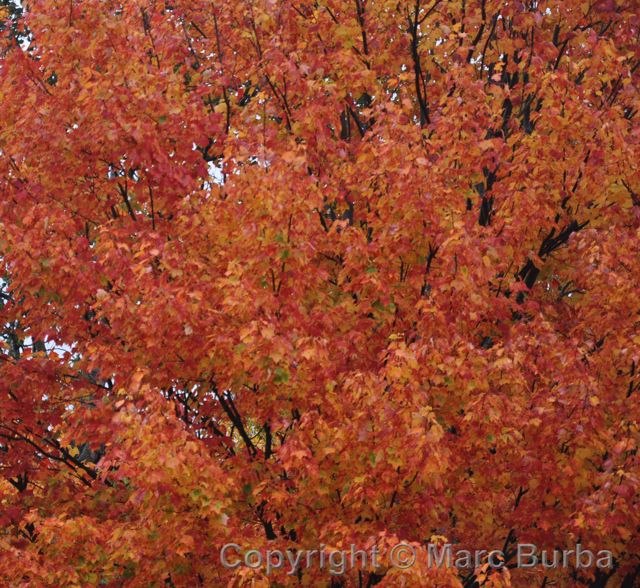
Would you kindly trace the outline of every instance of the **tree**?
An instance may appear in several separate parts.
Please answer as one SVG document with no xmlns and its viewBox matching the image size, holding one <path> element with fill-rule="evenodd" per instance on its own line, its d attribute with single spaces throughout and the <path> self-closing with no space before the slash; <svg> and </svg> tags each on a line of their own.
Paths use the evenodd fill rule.
<svg viewBox="0 0 640 588">
<path fill-rule="evenodd" d="M 0 583 L 12 586 L 295 586 L 634 586 L 640 576 L 638 499 L 640 250 L 639 3 L 635 0 L 446 1 L 326 0 L 317 3 L 262 0 L 139 2 L 34 0 L 6 11 L 0 66 L 0 253 L 2 265 L 0 387 Z M 336 576 L 314 564 L 296 570 L 223 566 L 219 549 L 230 542 L 245 550 L 380 549 L 380 566 L 355 566 Z M 517 568 L 516 546 L 527 542 L 542 550 L 586 548 L 612 551 L 612 567 Z M 486 556 L 467 568 L 428 566 L 428 547 L 448 543 L 465 550 L 502 550 L 504 566 L 489 566 Z M 407 569 L 390 565 L 390 549 L 401 541 L 413 545 L 419 561 Z"/>
</svg>

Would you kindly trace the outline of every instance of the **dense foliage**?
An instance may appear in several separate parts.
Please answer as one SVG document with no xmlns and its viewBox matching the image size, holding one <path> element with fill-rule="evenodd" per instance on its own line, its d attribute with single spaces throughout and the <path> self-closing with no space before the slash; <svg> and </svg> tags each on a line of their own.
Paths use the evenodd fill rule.
<svg viewBox="0 0 640 588">
<path fill-rule="evenodd" d="M 640 5 L 637 0 L 166 0 L 32 0 L 1 3 L 0 108 L 0 347 L 0 584 L 4 586 L 500 586 L 635 586 L 640 576 L 639 490 L 640 234 Z M 338 577 L 312 566 L 293 576 L 242 566 L 229 570 L 220 563 L 219 548 L 229 542 L 258 549 L 379 548 L 382 553 L 401 540 L 425 553 L 427 543 L 448 542 L 470 549 L 502 549 L 507 566 L 461 570 L 428 567 L 357 569 Z M 547 550 L 584 546 L 613 552 L 613 569 L 515 569 L 514 545 L 526 542 Z"/>
</svg>

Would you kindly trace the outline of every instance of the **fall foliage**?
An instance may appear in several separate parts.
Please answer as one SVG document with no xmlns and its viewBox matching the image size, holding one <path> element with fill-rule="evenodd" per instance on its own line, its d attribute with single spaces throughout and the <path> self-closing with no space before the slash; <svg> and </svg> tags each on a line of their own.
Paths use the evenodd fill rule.
<svg viewBox="0 0 640 588">
<path fill-rule="evenodd" d="M 624 587 L 640 584 L 640 295 L 640 2 L 636 0 L 134 0 L 0 1 L 0 582 L 1 586 L 231 586 Z M 312 566 L 297 573 L 221 565 L 219 550 L 228 542 L 261 551 L 378 546 L 383 555 L 397 542 L 409 542 L 423 555 L 428 543 L 449 542 L 468 549 L 504 550 L 504 567 L 432 568 L 420 560 L 407 570 L 385 564 L 334 575 Z M 514 549 L 519 542 L 550 550 L 582 545 L 613 552 L 613 568 L 517 568 Z"/>
</svg>

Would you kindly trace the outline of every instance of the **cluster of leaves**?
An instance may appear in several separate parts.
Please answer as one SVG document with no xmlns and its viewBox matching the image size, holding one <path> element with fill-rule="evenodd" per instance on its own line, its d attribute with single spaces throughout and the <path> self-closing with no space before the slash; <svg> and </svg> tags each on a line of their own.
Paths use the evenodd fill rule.
<svg viewBox="0 0 640 588">
<path fill-rule="evenodd" d="M 640 6 L 637 0 L 299 0 L 139 0 L 33 0 L 1 3 L 0 92 L 0 325 L 0 584 L 10 586 L 276 586 L 632 586 L 640 579 L 639 489 L 640 237 Z M 504 569 L 446 570 L 425 567 L 360 569 L 332 579 L 318 567 L 297 574 L 221 566 L 218 549 L 230 541 L 256 549 L 334 549 L 411 542 L 419 548 L 444 539 L 465 549 L 503 549 Z M 519 541 L 550 550 L 582 545 L 614 552 L 613 569 L 515 569 L 514 547 Z"/>
<path fill-rule="evenodd" d="M 13 38 L 20 43 L 28 38 L 28 32 L 24 28 L 20 28 L 21 20 L 23 13 L 23 8 L 21 3 L 16 0 L 0 0 L 0 33 L 9 30 Z"/>
</svg>

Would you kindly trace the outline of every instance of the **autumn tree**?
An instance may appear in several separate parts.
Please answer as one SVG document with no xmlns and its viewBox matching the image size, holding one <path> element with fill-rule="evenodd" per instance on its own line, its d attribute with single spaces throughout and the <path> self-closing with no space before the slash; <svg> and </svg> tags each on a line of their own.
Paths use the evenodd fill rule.
<svg viewBox="0 0 640 588">
<path fill-rule="evenodd" d="M 0 49 L 0 584 L 8 586 L 535 586 L 634 587 L 640 580 L 639 489 L 640 237 L 640 3 L 636 0 L 229 0 L 220 3 L 201 0 L 32 0 L 0 3 L 2 45 Z M 229 542 L 257 550 L 379 548 L 384 557 L 398 541 L 413 544 L 420 560 L 406 571 L 383 562 L 334 576 L 314 565 L 297 572 L 222 566 L 218 551 Z M 612 568 L 517 568 L 515 549 L 522 542 L 547 550 L 586 547 L 613 552 Z M 465 549 L 503 550 L 505 566 L 449 570 L 425 565 L 427 545 L 449 542 Z"/>
</svg>

